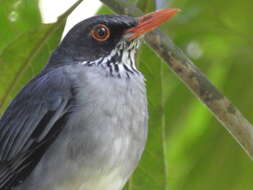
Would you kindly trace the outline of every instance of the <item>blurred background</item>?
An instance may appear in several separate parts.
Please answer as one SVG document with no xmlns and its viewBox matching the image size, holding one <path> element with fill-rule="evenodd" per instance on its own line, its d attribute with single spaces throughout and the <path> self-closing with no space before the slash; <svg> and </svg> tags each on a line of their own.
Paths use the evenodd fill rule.
<svg viewBox="0 0 253 190">
<path fill-rule="evenodd" d="M 149 110 L 150 117 L 149 124 L 149 135 L 146 149 L 138 168 L 130 180 L 125 189 L 132 190 L 240 190 L 253 190 L 253 163 L 231 136 L 216 120 L 207 109 L 179 80 L 150 48 L 143 44 L 138 54 L 138 66 L 147 79 Z M 251 123 L 253 123 L 253 74 L 253 26 L 252 22 L 253 14 L 253 0 L 214 0 L 210 1 L 204 0 L 128 0 L 146 12 L 168 7 L 176 7 L 182 9 L 172 20 L 161 26 L 161 30 L 170 36 L 175 43 L 179 46 L 222 92 L 236 105 Z M 98 0 L 84 0 L 74 13 L 69 8 L 77 0 L 0 0 L 0 114 L 2 114 L 11 100 L 28 81 L 45 66 L 50 55 L 57 45 L 62 37 L 62 32 L 66 33 L 69 28 L 78 21 L 95 14 L 112 13 L 108 7 L 104 7 Z M 65 29 L 66 20 L 71 13 Z M 62 17 L 56 17 L 64 13 Z"/>
</svg>

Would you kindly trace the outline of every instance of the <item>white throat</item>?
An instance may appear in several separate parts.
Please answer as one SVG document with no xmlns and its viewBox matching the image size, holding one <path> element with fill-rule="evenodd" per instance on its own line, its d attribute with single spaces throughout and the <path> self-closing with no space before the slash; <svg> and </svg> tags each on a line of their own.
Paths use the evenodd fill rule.
<svg viewBox="0 0 253 190">
<path fill-rule="evenodd" d="M 110 54 L 105 57 L 103 57 L 93 61 L 87 61 L 81 62 L 82 65 L 89 66 L 98 66 L 104 68 L 105 70 L 108 74 L 109 75 L 113 77 L 124 78 L 129 78 L 133 75 L 140 75 L 140 73 L 137 69 L 135 63 L 135 57 L 136 51 L 138 48 L 140 44 L 140 40 L 135 40 L 131 42 L 130 43 L 124 40 L 121 40 L 111 52 Z"/>
</svg>

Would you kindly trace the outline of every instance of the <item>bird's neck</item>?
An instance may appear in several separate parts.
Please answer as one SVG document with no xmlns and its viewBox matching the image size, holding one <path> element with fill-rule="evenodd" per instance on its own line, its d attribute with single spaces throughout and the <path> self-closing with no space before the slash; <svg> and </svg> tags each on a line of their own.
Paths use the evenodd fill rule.
<svg viewBox="0 0 253 190">
<path fill-rule="evenodd" d="M 135 58 L 136 50 L 138 49 L 140 42 L 136 40 L 137 41 L 134 41 L 129 44 L 123 41 L 118 43 L 114 49 L 107 56 L 99 58 L 99 59 L 91 61 L 84 61 L 79 64 L 81 64 L 85 66 L 93 67 L 99 67 L 103 69 L 109 75 L 113 77 L 124 78 L 130 78 L 135 75 L 140 75 L 140 73 L 137 69 L 135 63 Z"/>
</svg>

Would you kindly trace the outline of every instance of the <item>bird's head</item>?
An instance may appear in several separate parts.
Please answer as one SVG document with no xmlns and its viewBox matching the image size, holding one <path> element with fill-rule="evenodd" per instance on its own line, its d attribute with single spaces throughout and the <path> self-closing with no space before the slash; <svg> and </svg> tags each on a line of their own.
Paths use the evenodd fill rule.
<svg viewBox="0 0 253 190">
<path fill-rule="evenodd" d="M 168 8 L 166 9 L 157 11 L 138 18 L 121 15 L 101 15 L 92 17 L 85 20 L 74 26 L 65 37 L 53 56 L 57 59 L 59 59 L 53 62 L 63 62 L 60 58 L 64 58 L 65 65 L 67 62 L 84 64 L 89 65 L 101 65 L 105 64 L 110 65 L 116 65 L 116 70 L 120 70 L 119 65 L 125 66 L 123 64 L 134 67 L 134 63 L 129 62 L 134 61 L 134 54 L 139 45 L 139 37 L 154 29 L 174 15 L 179 10 L 177 9 Z"/>
</svg>

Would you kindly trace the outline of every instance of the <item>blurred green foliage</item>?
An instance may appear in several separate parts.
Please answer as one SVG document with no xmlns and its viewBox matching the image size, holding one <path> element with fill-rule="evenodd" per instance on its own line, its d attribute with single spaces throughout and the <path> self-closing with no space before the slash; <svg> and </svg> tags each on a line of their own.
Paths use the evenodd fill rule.
<svg viewBox="0 0 253 190">
<path fill-rule="evenodd" d="M 149 139 L 141 162 L 125 189 L 132 190 L 214 190 L 253 190 L 253 163 L 231 136 L 216 120 L 205 107 L 201 104 L 156 55 L 152 51 L 149 47 L 143 45 L 137 57 L 139 67 L 147 79 L 149 110 L 150 117 L 149 124 Z M 130 0 L 147 13 L 161 6 L 182 8 L 182 12 L 170 21 L 162 26 L 162 30 L 170 36 L 178 46 L 182 48 L 194 62 L 223 93 L 234 103 L 249 120 L 253 122 L 252 102 L 253 92 L 252 84 L 253 80 L 253 56 L 252 52 L 253 46 L 253 27 L 252 23 L 253 13 L 253 1 L 249 0 L 238 1 L 214 0 L 210 1 L 196 0 Z M 61 36 L 64 22 L 50 25 L 41 24 L 37 0 L 0 0 L 0 91 L 1 113 L 5 109 L 8 103 L 13 97 L 46 63 L 51 53 L 58 43 Z M 103 7 L 99 13 L 110 13 L 109 8 Z"/>
<path fill-rule="evenodd" d="M 13 97 L 35 74 L 39 72 L 46 63 L 50 55 L 60 40 L 62 31 L 65 23 L 63 20 L 51 25 L 42 24 L 37 0 L 0 0 L 1 5 L 0 8 L 0 77 L 0 110 L 3 111 L 6 107 L 8 103 Z"/>
</svg>

